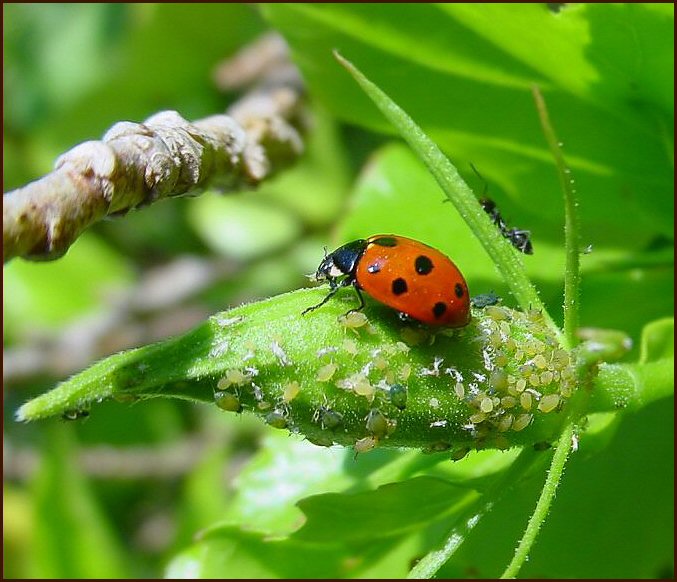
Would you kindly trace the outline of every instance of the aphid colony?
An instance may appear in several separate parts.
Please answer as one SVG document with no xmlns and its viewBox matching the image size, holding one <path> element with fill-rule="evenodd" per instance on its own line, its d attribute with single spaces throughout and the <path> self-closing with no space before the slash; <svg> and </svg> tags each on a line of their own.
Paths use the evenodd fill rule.
<svg viewBox="0 0 677 582">
<path fill-rule="evenodd" d="M 336 344 L 321 346 L 312 361 L 296 362 L 281 339 L 269 342 L 266 348 L 281 365 L 277 369 L 281 379 L 271 382 L 255 367 L 263 348 L 248 351 L 248 358 L 241 368 L 229 368 L 217 382 L 215 400 L 222 409 L 239 412 L 244 408 L 260 414 L 271 426 L 302 434 L 313 443 L 326 446 L 352 443 L 356 451 L 363 452 L 381 444 L 402 445 L 402 440 L 424 411 L 427 424 L 422 429 L 421 446 L 433 451 L 452 449 L 452 458 L 460 458 L 470 448 L 507 447 L 514 443 L 512 435 L 526 429 L 538 414 L 546 415 L 560 410 L 574 387 L 574 374 L 567 352 L 557 347 L 555 340 L 546 330 L 541 314 L 537 312 L 521 313 L 494 304 L 474 312 L 473 323 L 460 329 L 432 328 L 420 331 L 414 342 L 408 342 L 410 326 L 401 326 L 403 341 L 385 344 L 377 341 L 372 324 L 362 313 L 351 313 L 341 319 L 345 338 Z M 450 340 L 449 335 L 458 343 L 471 337 L 477 344 L 479 366 L 472 371 L 459 369 L 440 355 L 434 355 L 422 366 L 410 351 L 422 348 L 433 355 L 436 343 Z M 295 377 L 299 365 L 308 367 Z M 450 407 L 463 414 L 450 413 Z M 466 436 L 459 440 L 458 431 Z"/>
</svg>

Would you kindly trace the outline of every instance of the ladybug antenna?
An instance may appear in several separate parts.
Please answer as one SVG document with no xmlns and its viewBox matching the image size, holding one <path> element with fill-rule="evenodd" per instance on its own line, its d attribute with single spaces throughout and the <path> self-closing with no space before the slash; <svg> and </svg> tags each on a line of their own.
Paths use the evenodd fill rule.
<svg viewBox="0 0 677 582">
<path fill-rule="evenodd" d="M 314 272 L 309 274 L 304 275 L 306 276 L 305 277 L 312 281 L 318 281 L 317 271 Z M 324 258 L 325 260 L 328 256 L 328 250 L 326 244 L 325 246 L 323 246 L 324 254 Z"/>
</svg>

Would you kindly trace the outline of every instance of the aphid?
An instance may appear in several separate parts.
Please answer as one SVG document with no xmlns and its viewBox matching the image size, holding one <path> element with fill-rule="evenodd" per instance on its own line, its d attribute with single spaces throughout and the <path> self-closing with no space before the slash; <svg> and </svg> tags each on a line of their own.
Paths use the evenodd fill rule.
<svg viewBox="0 0 677 582">
<path fill-rule="evenodd" d="M 287 420 L 283 412 L 278 410 L 274 410 L 267 414 L 265 419 L 267 424 L 268 424 L 274 428 L 282 429 L 287 427 Z"/>
<path fill-rule="evenodd" d="M 402 410 L 406 408 L 407 398 L 408 394 L 408 390 L 406 386 L 402 384 L 394 384 L 390 387 L 389 394 L 391 403 L 399 409 Z"/>
<path fill-rule="evenodd" d="M 361 305 L 353 311 L 360 311 L 365 305 L 362 290 L 378 301 L 418 321 L 431 325 L 458 327 L 468 325 L 470 318 L 470 301 L 466 281 L 457 266 L 447 257 L 438 250 L 415 240 L 396 235 L 377 235 L 347 243 L 324 257 L 315 274 L 316 281 L 329 281 L 330 291 L 322 302 L 305 310 L 304 314 L 323 305 L 342 287 L 353 285 Z"/>
<path fill-rule="evenodd" d="M 326 407 L 322 406 L 319 413 L 320 421 L 323 429 L 328 429 L 332 430 L 338 427 L 343 421 L 343 416 L 338 412 Z"/>
<path fill-rule="evenodd" d="M 329 363 L 320 367 L 318 370 L 316 377 L 317 381 L 324 382 L 328 381 L 332 378 L 338 367 L 335 363 Z"/>
<path fill-rule="evenodd" d="M 374 436 L 368 436 L 358 440 L 354 443 L 355 457 L 359 453 L 364 453 L 368 452 L 373 449 L 378 445 L 378 438 Z"/>
<path fill-rule="evenodd" d="M 467 447 L 462 447 L 453 451 L 451 457 L 452 461 L 459 461 L 466 457 L 469 453 L 471 448 Z"/>
<path fill-rule="evenodd" d="M 377 409 L 371 409 L 366 418 L 366 428 L 369 433 L 377 438 L 381 438 L 386 435 L 388 428 L 388 423 L 386 417 Z"/>
<path fill-rule="evenodd" d="M 214 393 L 214 397 L 216 405 L 223 410 L 231 412 L 236 412 L 238 413 L 242 411 L 242 406 L 238 397 L 231 393 L 224 391 L 219 391 Z"/>
<path fill-rule="evenodd" d="M 299 394 L 300 390 L 300 386 L 298 382 L 293 381 L 285 385 L 282 397 L 283 402 L 287 403 L 292 401 Z"/>
<path fill-rule="evenodd" d="M 470 301 L 472 306 L 479 309 L 491 306 L 497 305 L 501 300 L 499 296 L 492 291 L 489 292 L 489 293 L 477 295 L 471 298 Z"/>
</svg>

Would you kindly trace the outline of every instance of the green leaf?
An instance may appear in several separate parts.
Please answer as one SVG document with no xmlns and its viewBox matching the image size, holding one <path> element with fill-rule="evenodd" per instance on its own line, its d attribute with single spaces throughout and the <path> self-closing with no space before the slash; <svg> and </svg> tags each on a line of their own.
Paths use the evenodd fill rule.
<svg viewBox="0 0 677 582">
<path fill-rule="evenodd" d="M 236 480 L 237 494 L 228 502 L 229 512 L 212 513 L 212 522 L 218 514 L 217 523 L 203 532 L 194 546 L 180 554 L 170 565 L 169 575 L 186 576 L 190 572 L 213 577 L 233 576 L 233 568 L 246 577 L 273 567 L 276 577 L 285 566 L 270 565 L 269 556 L 281 547 L 295 552 L 295 559 L 317 559 L 317 542 L 321 542 L 331 558 L 320 576 L 344 576 L 349 574 L 339 568 L 351 565 L 350 575 L 363 577 L 404 576 L 409 569 L 411 561 L 434 544 L 458 515 L 445 504 L 444 518 L 433 512 L 423 517 L 418 511 L 410 512 L 407 503 L 415 503 L 406 492 L 415 494 L 422 485 L 424 499 L 428 492 L 441 489 L 440 504 L 459 496 L 469 499 L 477 497 L 471 488 L 495 481 L 495 476 L 514 460 L 516 451 L 505 452 L 485 451 L 470 454 L 458 463 L 448 463 L 448 454 L 424 455 L 414 451 L 376 450 L 368 455 L 353 456 L 349 451 L 335 448 L 324 450 L 272 432 L 265 440 L 262 447 Z M 228 555 L 230 545 L 238 543 L 243 534 L 260 550 L 249 555 L 247 549 Z M 292 532 L 303 523 L 303 515 L 294 502 L 300 499 L 300 505 L 307 514 L 307 525 L 289 539 L 272 539 Z M 416 475 L 429 475 L 400 488 L 398 482 Z M 307 528 L 318 531 L 319 537 L 309 536 L 308 545 L 297 543 L 306 537 Z M 360 509 L 362 502 L 369 502 L 368 512 Z M 461 500 L 455 507 L 459 509 L 466 504 Z"/>
<path fill-rule="evenodd" d="M 303 519 L 302 512 L 294 505 L 299 499 L 317 492 L 341 491 L 354 481 L 344 468 L 344 464 L 353 456 L 348 450 L 341 448 L 323 449 L 300 439 L 275 433 L 265 439 L 260 450 L 238 476 L 236 483 L 237 491 L 223 519 L 224 524 L 233 524 L 273 536 L 285 535 L 298 528 Z"/>
<path fill-rule="evenodd" d="M 342 493 L 348 493 L 348 501 L 358 492 L 373 492 L 376 487 L 424 475 L 458 486 L 461 491 L 470 487 L 481 490 L 494 480 L 495 476 L 514 460 L 516 452 L 479 451 L 471 453 L 459 462 L 448 463 L 448 454 L 424 454 L 414 451 L 378 449 L 367 455 L 354 455 L 350 450 L 334 447 L 326 450 L 289 436 L 270 431 L 259 450 L 235 480 L 236 491 L 224 511 L 213 511 L 204 525 L 209 525 L 209 532 L 238 527 L 276 537 L 290 534 L 303 524 L 307 499 L 315 507 L 320 500 L 326 500 L 334 505 L 342 503 Z M 308 520 L 313 520 L 312 511 L 308 513 Z M 329 496 L 318 497 L 327 493 L 334 493 Z"/>
<path fill-rule="evenodd" d="M 361 540 L 349 544 L 319 545 L 297 541 L 292 539 L 274 540 L 253 532 L 244 532 L 231 528 L 214 532 L 174 558 L 167 569 L 166 576 L 170 578 L 202 577 L 207 578 L 345 578 L 387 578 L 396 579 L 405 577 L 412 563 L 424 550 L 432 537 L 437 539 L 440 533 L 433 528 L 400 538 Z"/>
<path fill-rule="evenodd" d="M 189 218 L 195 230 L 213 251 L 237 260 L 246 261 L 265 256 L 291 244 L 299 236 L 301 226 L 296 218 L 286 210 L 272 207 L 266 202 L 247 194 L 227 196 L 222 196 L 212 193 L 192 201 L 189 210 Z"/>
<path fill-rule="evenodd" d="M 669 116 L 674 98 L 674 90 L 663 74 L 659 80 L 651 77 L 668 69 L 673 61 L 669 42 L 672 11 L 669 7 L 646 4 L 641 6 L 626 4 L 609 7 L 590 5 L 563 9 L 555 16 L 543 5 L 521 5 L 510 18 L 505 18 L 505 9 L 499 5 L 486 5 L 481 11 L 470 5 L 441 5 L 447 13 L 483 39 L 539 73 L 552 84 L 584 99 L 592 101 L 602 109 L 616 110 L 624 116 L 629 117 L 641 114 L 626 97 L 631 94 L 660 108 Z M 659 57 L 655 62 L 643 62 L 638 59 L 639 50 Z M 561 66 L 562 61 L 567 63 L 566 67 Z"/>
<path fill-rule="evenodd" d="M 614 256 L 605 249 L 594 248 L 592 254 L 581 257 L 583 275 L 581 291 L 581 325 L 623 330 L 631 336 L 635 346 L 640 346 L 644 342 L 641 338 L 644 326 L 651 321 L 671 316 L 674 312 L 674 257 L 671 248 L 660 251 L 650 251 L 639 254 L 624 254 Z M 640 352 L 635 349 L 631 355 L 637 358 Z"/>
<path fill-rule="evenodd" d="M 121 578 L 129 576 L 126 560 L 119 541 L 115 537 L 89 484 L 74 461 L 68 434 L 61 430 L 51 430 L 50 448 L 44 449 L 41 469 L 34 484 L 35 536 L 35 549 L 32 559 L 36 577 L 81 578 Z"/>
<path fill-rule="evenodd" d="M 350 566 L 346 566 L 340 548 L 325 547 L 291 540 L 267 541 L 261 534 L 241 531 L 235 528 L 221 530 L 207 539 L 201 541 L 174 557 L 170 563 L 165 574 L 166 578 L 215 578 L 224 579 L 273 578 L 321 578 L 331 574 L 344 577 L 349 574 Z"/>
<path fill-rule="evenodd" d="M 658 231 L 672 237 L 674 200 L 672 191 L 673 95 L 673 7 L 648 5 L 566 5 L 555 15 L 543 5 L 459 4 L 332 4 L 265 4 L 262 11 L 288 41 L 313 95 L 344 120 L 390 134 L 393 130 L 377 116 L 356 89 L 345 84 L 331 61 L 331 51 L 336 49 L 359 65 L 368 77 L 406 110 L 461 168 L 472 161 L 489 182 L 491 194 L 516 222 L 528 224 L 534 237 L 558 241 L 563 219 L 560 189 L 538 123 L 529 88 L 534 83 L 542 87 L 580 193 L 583 233 L 595 244 L 642 248 Z"/>
<path fill-rule="evenodd" d="M 90 233 L 85 233 L 72 247 L 66 256 L 57 261 L 48 263 L 33 263 L 17 259 L 4 267 L 3 287 L 4 295 L 5 333 L 10 337 L 27 333 L 36 327 L 56 327 L 71 321 L 75 316 L 101 312 L 105 293 L 127 287 L 132 279 L 131 271 L 118 254 Z"/>
<path fill-rule="evenodd" d="M 667 318 L 660 320 L 649 323 L 644 329 L 642 335 L 640 363 L 648 363 L 673 358 L 674 360 L 674 318 Z"/>
<path fill-rule="evenodd" d="M 351 495 L 329 493 L 304 499 L 298 505 L 308 519 L 303 527 L 293 534 L 292 538 L 309 542 L 331 544 L 340 541 L 354 541 L 393 537 L 417 531 L 431 522 L 444 519 L 456 514 L 477 498 L 477 494 L 471 490 L 451 484 L 443 480 L 429 477 L 420 477 L 384 485 L 373 491 Z"/>
<path fill-rule="evenodd" d="M 247 532 L 228 526 L 212 528 L 191 548 L 181 554 L 170 565 L 167 576 L 232 577 L 289 577 L 339 577 L 404 576 L 412 559 L 429 543 L 428 537 L 436 538 L 440 535 L 435 523 L 446 525 L 456 511 L 473 499 L 475 494 L 465 488 L 455 486 L 438 479 L 422 477 L 413 480 L 390 484 L 373 491 L 354 495 L 329 494 L 307 498 L 299 504 L 309 518 L 307 524 L 290 538 L 278 540 L 264 538 L 259 533 Z M 449 507 L 449 499 L 457 499 L 457 505 Z M 421 498 L 427 499 L 422 507 Z M 285 553 L 289 556 L 284 559 L 280 557 Z M 269 494 L 272 500 L 277 496 Z"/>
</svg>

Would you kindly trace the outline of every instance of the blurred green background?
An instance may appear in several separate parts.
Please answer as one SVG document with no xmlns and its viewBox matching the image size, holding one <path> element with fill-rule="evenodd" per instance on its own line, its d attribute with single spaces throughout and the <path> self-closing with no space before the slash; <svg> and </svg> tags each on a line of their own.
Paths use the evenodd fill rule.
<svg viewBox="0 0 677 582">
<path fill-rule="evenodd" d="M 6 577 L 241 576 L 405 576 L 410 564 L 444 533 L 451 515 L 392 532 L 342 507 L 364 535 L 313 545 L 301 538 L 270 542 L 266 535 L 286 536 L 299 526 L 302 514 L 293 504 L 308 495 L 335 492 L 370 493 L 375 486 L 433 474 L 453 484 L 492 474 L 504 458 L 488 452 L 452 466 L 438 458 L 421 463 L 420 454 L 377 451 L 354 460 L 350 451 L 320 449 L 273 431 L 253 420 L 179 402 L 101 403 L 86 420 L 18 425 L 12 418 L 18 405 L 105 355 L 182 332 L 218 310 L 304 286 L 327 247 L 379 232 L 394 232 L 424 240 L 448 253 L 464 272 L 473 295 L 494 290 L 513 305 L 490 260 L 428 174 L 330 54 L 337 48 L 402 106 L 446 152 L 479 196 L 486 187 L 510 225 L 531 230 L 535 253 L 523 261 L 555 319 L 560 321 L 564 259 L 561 192 L 529 92 L 533 83 L 542 87 L 580 198 L 583 246 L 582 325 L 624 330 L 635 342 L 627 360 L 637 359 L 640 332 L 648 322 L 674 315 L 674 204 L 673 181 L 674 105 L 674 19 L 672 5 L 592 4 L 549 9 L 544 5 L 294 4 L 270 5 L 4 4 L 4 192 L 47 174 L 57 156 L 80 142 L 98 138 L 118 120 L 140 121 L 161 110 L 173 109 L 189 120 L 223 112 L 239 95 L 219 92 L 212 79 L 216 66 L 271 27 L 283 34 L 307 85 L 307 105 L 313 119 L 303 158 L 291 169 L 252 192 L 172 200 L 94 226 L 58 261 L 41 264 L 15 259 L 4 268 L 4 536 Z M 550 577 L 666 577 L 673 569 L 673 402 L 659 402 L 632 416 L 615 419 L 585 437 L 524 575 Z M 489 518 L 441 576 L 494 578 L 501 572 L 522 529 L 541 482 L 534 477 Z M 308 524 L 334 532 L 330 512 L 310 508 Z M 218 524 L 222 526 L 200 541 L 195 534 Z M 421 494 L 415 487 L 401 492 L 402 499 Z"/>
</svg>

